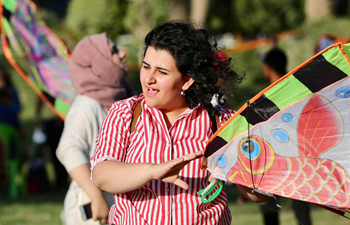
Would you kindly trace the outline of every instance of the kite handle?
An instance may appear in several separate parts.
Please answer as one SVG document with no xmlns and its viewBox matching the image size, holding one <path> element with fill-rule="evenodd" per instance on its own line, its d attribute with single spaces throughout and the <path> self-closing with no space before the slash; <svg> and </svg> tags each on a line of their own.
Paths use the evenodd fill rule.
<svg viewBox="0 0 350 225">
<path fill-rule="evenodd" d="M 211 183 L 204 189 L 202 189 L 196 193 L 199 195 L 201 195 L 201 199 L 202 203 L 206 203 L 211 201 L 215 199 L 220 193 L 223 187 L 223 182 L 220 180 L 219 180 L 215 182 L 211 181 Z M 219 188 L 208 198 L 206 200 L 207 195 L 211 193 L 213 189 L 218 185 L 216 184 L 219 184 Z"/>
</svg>

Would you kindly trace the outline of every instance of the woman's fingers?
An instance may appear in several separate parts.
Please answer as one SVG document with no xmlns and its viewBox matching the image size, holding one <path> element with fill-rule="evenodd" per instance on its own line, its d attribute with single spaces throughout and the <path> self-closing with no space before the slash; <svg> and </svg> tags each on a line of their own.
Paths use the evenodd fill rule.
<svg viewBox="0 0 350 225">
<path fill-rule="evenodd" d="M 176 159 L 163 163 L 156 166 L 158 168 L 154 174 L 154 179 L 160 179 L 165 182 L 170 183 L 172 183 L 178 186 L 187 190 L 188 188 L 188 184 L 182 180 L 178 178 L 178 175 L 181 170 L 191 161 L 201 157 L 204 154 L 200 151 L 197 152 L 185 155 Z"/>
<path fill-rule="evenodd" d="M 187 164 L 188 162 L 201 157 L 204 154 L 200 151 L 197 152 L 185 155 L 182 156 L 173 160 L 169 161 L 169 163 L 175 164 L 179 164 L 184 162 L 185 160 Z"/>
<path fill-rule="evenodd" d="M 107 220 L 108 219 L 104 218 L 100 220 L 101 224 L 107 224 Z"/>
<path fill-rule="evenodd" d="M 201 157 L 201 156 L 204 154 L 200 151 L 186 155 L 182 156 L 182 159 L 183 157 L 185 161 L 190 161 Z"/>
<path fill-rule="evenodd" d="M 182 180 L 178 178 L 174 181 L 173 185 L 174 184 L 186 190 L 188 190 L 189 186 L 187 183 Z"/>
</svg>

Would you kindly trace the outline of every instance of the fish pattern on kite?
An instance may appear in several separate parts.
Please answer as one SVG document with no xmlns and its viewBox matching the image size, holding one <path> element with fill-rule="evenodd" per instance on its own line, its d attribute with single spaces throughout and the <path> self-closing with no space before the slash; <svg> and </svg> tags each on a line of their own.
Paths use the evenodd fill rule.
<svg viewBox="0 0 350 225">
<path fill-rule="evenodd" d="M 62 41 L 49 29 L 39 17 L 34 3 L 27 0 L 0 0 L 1 4 L 1 33 L 4 53 L 9 62 L 40 97 L 63 119 L 64 119 L 75 96 L 74 90 L 70 80 L 68 65 L 69 51 Z"/>
<path fill-rule="evenodd" d="M 203 164 L 217 178 L 249 187 L 260 191 L 316 204 L 336 211 L 342 215 L 348 217 L 350 210 L 350 90 L 350 44 L 343 45 L 339 43 L 329 47 L 284 76 L 261 92 L 247 103 L 210 138 L 205 151 Z"/>
</svg>

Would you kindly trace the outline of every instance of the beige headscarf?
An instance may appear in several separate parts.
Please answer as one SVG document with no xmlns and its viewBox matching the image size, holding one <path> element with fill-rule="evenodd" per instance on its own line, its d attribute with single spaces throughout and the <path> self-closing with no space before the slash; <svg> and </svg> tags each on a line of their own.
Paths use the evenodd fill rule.
<svg viewBox="0 0 350 225">
<path fill-rule="evenodd" d="M 81 40 L 76 46 L 72 54 L 69 64 L 69 69 L 73 85 L 77 94 L 88 96 L 98 101 L 103 107 L 108 108 L 117 100 L 123 99 L 130 96 L 127 89 L 130 88 L 124 79 L 127 73 L 115 64 L 112 61 L 112 57 L 111 50 L 108 45 L 108 41 L 106 33 L 96 34 L 97 35 L 88 36 Z"/>
</svg>

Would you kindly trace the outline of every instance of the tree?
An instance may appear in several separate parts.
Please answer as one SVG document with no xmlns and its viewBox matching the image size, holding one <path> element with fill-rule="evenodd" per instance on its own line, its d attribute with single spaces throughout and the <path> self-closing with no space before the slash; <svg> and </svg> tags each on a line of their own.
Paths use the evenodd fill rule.
<svg viewBox="0 0 350 225">
<path fill-rule="evenodd" d="M 209 4 L 209 0 L 192 0 L 191 3 L 190 20 L 196 23 L 201 26 L 204 26 L 207 16 Z"/>
<path fill-rule="evenodd" d="M 129 32 L 133 33 L 137 41 L 138 46 L 142 46 L 142 41 L 147 33 L 153 28 L 158 25 L 167 21 L 169 17 L 169 2 L 165 0 L 131 0 L 128 5 L 126 14 L 123 21 L 126 28 Z"/>
<path fill-rule="evenodd" d="M 88 35 L 99 33 L 107 30 L 109 38 L 114 39 L 118 35 L 125 31 L 123 24 L 123 17 L 124 19 L 127 4 L 126 0 L 101 0 L 97 1 L 93 0 L 71 0 L 68 6 L 67 13 L 65 20 L 65 24 L 70 31 L 72 37 L 77 41 Z"/>
<path fill-rule="evenodd" d="M 304 20 L 304 0 L 286 0 L 282 1 L 278 0 L 236 0 L 234 1 L 226 0 L 220 1 L 212 1 L 211 4 L 208 20 L 208 24 L 215 30 L 221 32 L 226 31 L 230 31 L 234 33 L 238 32 L 243 34 L 243 36 L 255 36 L 258 34 L 273 34 L 298 27 Z"/>
</svg>

